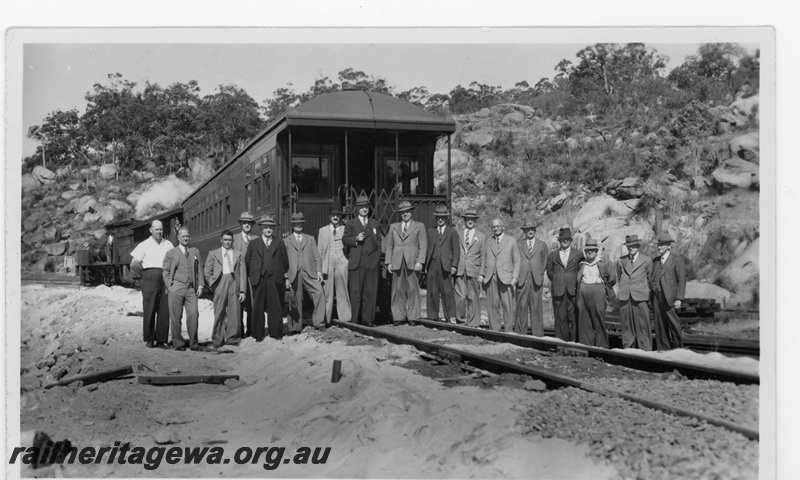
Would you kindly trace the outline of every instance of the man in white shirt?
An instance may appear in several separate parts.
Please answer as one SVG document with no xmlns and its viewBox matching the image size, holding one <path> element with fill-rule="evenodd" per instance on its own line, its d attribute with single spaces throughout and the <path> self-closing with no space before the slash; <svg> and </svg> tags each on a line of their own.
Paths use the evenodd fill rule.
<svg viewBox="0 0 800 480">
<path fill-rule="evenodd" d="M 215 348 L 224 344 L 233 345 L 238 345 L 242 337 L 239 318 L 240 306 L 244 301 L 247 284 L 244 273 L 244 254 L 233 248 L 233 233 L 229 230 L 224 230 L 220 236 L 221 248 L 213 250 L 207 256 L 204 268 L 204 275 L 207 285 L 213 290 L 214 322 L 212 329 L 212 343 Z"/>
<path fill-rule="evenodd" d="M 349 322 L 351 318 L 351 308 L 349 294 L 347 289 L 348 279 L 348 260 L 344 253 L 344 246 L 342 240 L 345 227 L 340 222 L 342 211 L 333 208 L 329 213 L 330 223 L 320 228 L 318 234 L 318 248 L 322 264 L 323 284 L 325 303 L 325 321 L 329 324 L 332 320 L 334 293 L 336 300 L 338 320 L 344 322 Z"/>
<path fill-rule="evenodd" d="M 163 238 L 163 224 L 158 220 L 154 220 L 151 224 L 150 230 L 151 236 L 136 247 L 131 253 L 131 270 L 142 278 L 143 314 L 143 340 L 148 348 L 160 347 L 168 348 L 170 320 L 167 293 L 162 274 L 162 268 L 165 254 L 174 247 L 171 242 Z"/>
</svg>

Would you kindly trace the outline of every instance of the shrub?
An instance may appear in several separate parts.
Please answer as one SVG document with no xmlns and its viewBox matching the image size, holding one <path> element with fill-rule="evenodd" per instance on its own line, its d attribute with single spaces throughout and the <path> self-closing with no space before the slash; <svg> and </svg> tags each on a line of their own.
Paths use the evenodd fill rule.
<svg viewBox="0 0 800 480">
<path fill-rule="evenodd" d="M 496 137 L 492 143 L 492 150 L 495 155 L 509 158 L 515 153 L 515 140 L 513 131 L 504 131 L 503 133 Z"/>
<path fill-rule="evenodd" d="M 45 272 L 54 273 L 55 271 L 55 258 L 51 257 L 49 257 L 45 262 L 44 266 L 44 270 Z"/>
<path fill-rule="evenodd" d="M 465 149 L 464 149 L 466 153 L 475 158 L 478 158 L 482 150 L 481 146 L 476 143 L 467 143 Z"/>
</svg>

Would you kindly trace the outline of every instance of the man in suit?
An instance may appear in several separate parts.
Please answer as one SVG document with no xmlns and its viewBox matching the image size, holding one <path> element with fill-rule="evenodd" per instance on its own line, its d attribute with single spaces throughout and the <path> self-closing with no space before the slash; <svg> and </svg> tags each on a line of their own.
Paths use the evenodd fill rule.
<svg viewBox="0 0 800 480">
<path fill-rule="evenodd" d="M 572 235 L 570 228 L 561 228 L 558 237 L 559 249 L 549 254 L 547 259 L 546 270 L 548 277 L 551 282 L 551 291 L 554 313 L 554 327 L 557 338 L 573 342 L 577 341 L 576 298 L 577 276 L 578 267 L 584 256 L 580 250 L 571 247 Z"/>
<path fill-rule="evenodd" d="M 464 232 L 459 231 L 460 243 L 461 250 L 456 273 L 454 293 L 456 302 L 456 309 L 457 321 L 475 328 L 479 327 L 481 318 L 480 297 L 480 284 L 478 280 L 481 270 L 485 235 L 477 231 L 475 227 L 478 216 L 474 209 L 467 209 L 462 216 L 465 226 Z"/>
<path fill-rule="evenodd" d="M 505 226 L 501 219 L 496 218 L 492 222 L 493 237 L 486 240 L 483 251 L 482 268 L 478 281 L 487 289 L 487 311 L 491 328 L 495 331 L 499 331 L 504 324 L 505 331 L 510 332 L 514 321 L 515 313 L 515 290 L 521 267 L 521 260 L 517 243 L 513 237 L 504 234 Z"/>
<path fill-rule="evenodd" d="M 442 299 L 444 319 L 452 323 L 456 323 L 456 317 L 455 298 L 453 288 L 453 277 L 456 273 L 460 257 L 460 241 L 456 232 L 449 224 L 448 226 L 450 214 L 446 207 L 441 205 L 436 207 L 434 214 L 437 226 L 428 229 L 427 240 L 426 268 L 427 272 L 427 315 L 429 320 L 437 320 L 439 313 L 439 300 Z"/>
<path fill-rule="evenodd" d="M 289 268 L 288 279 L 295 293 L 298 311 L 300 315 L 296 323 L 290 315 L 290 330 L 294 332 L 302 332 L 303 296 L 307 291 L 313 303 L 312 323 L 315 329 L 325 330 L 325 306 L 323 288 L 322 284 L 323 280 L 321 261 L 318 248 L 316 242 L 312 236 L 303 233 L 304 216 L 302 212 L 292 213 L 291 220 L 293 233 L 284 238 L 289 259 Z"/>
<path fill-rule="evenodd" d="M 251 240 L 259 238 L 257 235 L 252 234 L 252 229 L 255 224 L 255 220 L 252 213 L 246 211 L 241 213 L 239 220 L 242 230 L 240 233 L 235 235 L 233 241 L 233 249 L 238 251 L 244 256 Z M 252 321 L 253 317 L 252 310 L 252 286 L 245 270 L 244 275 L 247 285 L 245 292 L 245 301 L 239 303 L 239 331 L 243 333 L 243 338 L 252 336 Z M 244 314 L 247 313 L 247 322 L 244 321 Z"/>
<path fill-rule="evenodd" d="M 516 320 L 514 327 L 514 332 L 520 334 L 527 334 L 529 317 L 532 335 L 544 337 L 542 291 L 543 279 L 546 268 L 548 249 L 542 240 L 536 239 L 535 234 L 538 223 L 533 220 L 523 224 L 522 229 L 525 236 L 524 241 L 519 244 L 520 250 L 521 265 L 517 291 Z"/>
<path fill-rule="evenodd" d="M 249 244 L 245 257 L 245 263 L 249 279 L 253 289 L 253 310 L 252 336 L 259 342 L 263 341 L 266 334 L 275 339 L 281 339 L 283 335 L 283 311 L 285 290 L 291 286 L 287 276 L 289 264 L 285 243 L 274 236 L 274 229 L 277 225 L 272 216 L 264 215 L 259 224 L 262 230 L 261 238 L 253 239 Z M 265 307 L 267 315 L 267 329 L 265 332 Z"/>
<path fill-rule="evenodd" d="M 617 276 L 619 280 L 618 298 L 621 303 L 620 314 L 623 348 L 639 348 L 646 351 L 652 350 L 652 340 L 647 301 L 650 295 L 650 281 L 653 271 L 653 262 L 649 257 L 639 252 L 640 242 L 637 235 L 628 235 L 625 244 L 629 253 L 625 256 L 621 257 L 617 266 Z"/>
<path fill-rule="evenodd" d="M 357 215 L 346 224 L 342 242 L 347 249 L 349 277 L 348 282 L 352 312 L 352 321 L 372 327 L 374 320 L 380 264 L 382 234 L 379 223 L 375 220 L 369 218 L 370 204 L 369 198 L 365 196 L 358 196 L 356 202 Z"/>
<path fill-rule="evenodd" d="M 245 300 L 247 284 L 244 266 L 244 254 L 233 248 L 234 236 L 230 230 L 224 230 L 220 236 L 221 248 L 213 250 L 207 256 L 204 268 L 204 276 L 206 284 L 214 293 L 213 299 L 214 311 L 214 323 L 212 329 L 212 343 L 215 349 L 225 344 L 232 345 L 239 345 L 242 335 L 240 316 L 240 306 Z"/>
<path fill-rule="evenodd" d="M 169 315 L 168 294 L 164 281 L 162 270 L 165 256 L 174 246 L 171 242 L 163 237 L 163 223 L 155 219 L 151 224 L 150 230 L 151 236 L 137 246 L 131 253 L 131 270 L 142 278 L 141 286 L 143 301 L 143 339 L 147 348 L 161 347 L 168 348 L 170 322 Z"/>
<path fill-rule="evenodd" d="M 657 239 L 659 255 L 653 259 L 653 272 L 651 281 L 654 304 L 653 309 L 654 314 L 656 346 L 658 350 L 667 350 L 682 347 L 680 320 L 677 315 L 677 311 L 681 306 L 685 294 L 686 272 L 684 261 L 681 256 L 671 251 L 671 247 L 674 240 L 668 233 L 662 233 Z"/>
<path fill-rule="evenodd" d="M 199 266 L 199 250 L 194 247 L 189 247 L 190 235 L 189 229 L 184 226 L 178 230 L 179 246 L 172 249 L 165 255 L 162 271 L 164 282 L 169 292 L 168 297 L 172 343 L 176 350 L 185 350 L 186 341 L 182 336 L 182 314 L 185 307 L 186 311 L 187 327 L 189 337 L 188 342 L 190 350 L 202 350 L 198 344 L 198 297 L 202 295 L 204 284 L 204 278 Z"/>
<path fill-rule="evenodd" d="M 400 213 L 401 221 L 391 225 L 386 240 L 385 264 L 387 273 L 392 275 L 392 284 L 391 305 L 393 324 L 396 326 L 408 321 L 412 324 L 421 318 L 421 303 L 418 276 L 422 270 L 427 249 L 427 239 L 424 225 L 412 219 L 413 206 L 407 201 L 401 201 L 396 212 Z"/>
<path fill-rule="evenodd" d="M 339 224 L 342 212 L 337 209 L 329 210 L 330 224 L 320 228 L 318 234 L 318 248 L 322 264 L 323 284 L 325 303 L 325 320 L 328 325 L 332 320 L 333 305 L 335 292 L 338 320 L 344 322 L 349 322 L 351 318 L 351 309 L 350 300 L 347 288 L 348 278 L 348 261 L 344 253 L 344 245 L 342 241 L 345 226 Z"/>
</svg>

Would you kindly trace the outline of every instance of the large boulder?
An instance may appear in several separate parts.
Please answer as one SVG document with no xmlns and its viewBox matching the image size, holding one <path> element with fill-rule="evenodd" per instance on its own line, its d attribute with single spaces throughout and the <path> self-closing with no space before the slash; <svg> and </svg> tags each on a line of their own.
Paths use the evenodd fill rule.
<svg viewBox="0 0 800 480">
<path fill-rule="evenodd" d="M 107 200 L 107 204 L 117 211 L 126 211 L 134 209 L 131 205 L 125 202 L 118 200 L 113 200 Z"/>
<path fill-rule="evenodd" d="M 494 136 L 487 129 L 483 129 L 478 131 L 469 133 L 464 136 L 463 140 L 464 144 L 475 144 L 480 147 L 484 147 L 492 143 L 494 139 Z"/>
<path fill-rule="evenodd" d="M 561 192 L 560 194 L 546 201 L 542 208 L 544 210 L 548 212 L 554 212 L 560 209 L 564 204 L 568 198 L 568 196 L 565 192 Z"/>
<path fill-rule="evenodd" d="M 31 232 L 36 230 L 41 227 L 49 225 L 51 223 L 51 219 L 49 215 L 46 211 L 40 211 L 25 217 L 22 223 L 23 231 L 26 232 Z"/>
<path fill-rule="evenodd" d="M 98 173 L 101 178 L 107 180 L 115 179 L 118 173 L 118 167 L 114 164 L 104 164 L 99 168 Z"/>
<path fill-rule="evenodd" d="M 706 283 L 695 280 L 693 280 L 686 283 L 685 294 L 684 298 L 702 298 L 713 299 L 724 308 L 726 308 L 730 302 L 732 296 L 731 292 L 719 286 L 710 283 Z"/>
<path fill-rule="evenodd" d="M 71 172 L 69 166 L 61 168 L 60 168 L 56 170 L 56 178 L 60 180 L 65 179 L 69 177 Z"/>
<path fill-rule="evenodd" d="M 638 177 L 628 177 L 622 180 L 611 180 L 606 186 L 606 191 L 612 196 L 618 199 L 626 200 L 627 199 L 639 198 L 643 195 L 644 191 L 641 181 Z"/>
<path fill-rule="evenodd" d="M 26 193 L 37 188 L 39 186 L 39 182 L 30 174 L 23 174 L 21 178 L 21 188 L 23 193 Z"/>
<path fill-rule="evenodd" d="M 137 181 L 142 182 L 146 182 L 151 180 L 156 177 L 155 176 L 152 172 L 146 171 L 134 171 L 133 170 L 132 175 Z"/>
<path fill-rule="evenodd" d="M 453 178 L 472 168 L 474 164 L 474 158 L 468 154 L 458 149 L 451 149 L 451 171 Z M 447 149 L 437 150 L 434 155 L 434 176 L 437 180 L 446 178 L 447 168 Z"/>
<path fill-rule="evenodd" d="M 734 137 L 729 143 L 731 155 L 747 161 L 758 163 L 760 155 L 759 140 L 759 132 L 754 132 Z"/>
<path fill-rule="evenodd" d="M 94 212 L 97 205 L 97 200 L 93 196 L 89 195 L 84 195 L 74 203 L 74 210 L 76 213 L 83 214 L 91 211 Z"/>
<path fill-rule="evenodd" d="M 61 197 L 62 199 L 70 201 L 75 198 L 78 194 L 78 192 L 73 190 L 68 190 L 63 192 L 62 191 Z"/>
<path fill-rule="evenodd" d="M 54 256 L 63 255 L 67 251 L 69 242 L 64 241 L 45 245 L 42 246 L 42 249 L 48 253 L 49 255 Z"/>
<path fill-rule="evenodd" d="M 507 125 L 512 124 L 517 124 L 521 123 L 525 121 L 525 114 L 515 111 L 505 115 L 500 123 Z"/>
<path fill-rule="evenodd" d="M 41 166 L 36 166 L 31 175 L 40 183 L 45 185 L 54 183 L 56 180 L 56 174 L 50 170 L 46 168 Z"/>
<path fill-rule="evenodd" d="M 95 212 L 87 212 L 83 219 L 87 223 L 98 222 L 103 224 L 110 223 L 114 219 L 116 214 L 116 210 L 109 205 L 105 205 L 97 208 Z"/>
<path fill-rule="evenodd" d="M 759 276 L 759 239 L 756 239 L 750 243 L 743 253 L 722 270 L 714 281 L 715 284 L 733 292 L 734 296 L 731 299 L 731 306 L 749 306 L 758 302 Z"/>
<path fill-rule="evenodd" d="M 729 107 L 735 114 L 749 120 L 748 116 L 754 115 L 756 119 L 758 119 L 760 99 L 759 101 L 759 95 L 754 95 L 746 98 L 742 97 L 738 97 Z M 740 123 L 740 125 L 746 125 L 747 121 Z"/>
<path fill-rule="evenodd" d="M 722 163 L 717 169 L 712 172 L 712 176 L 714 180 L 719 186 L 721 190 L 728 190 L 734 188 L 747 188 L 754 187 L 759 185 L 759 167 L 755 164 L 737 157 L 734 157 Z"/>
<path fill-rule="evenodd" d="M 573 220 L 573 228 L 578 231 L 583 232 L 590 232 L 603 228 L 608 218 L 615 217 L 627 217 L 632 211 L 636 204 L 636 200 L 618 200 L 606 194 L 602 194 L 591 198 L 584 204 L 575 216 Z"/>
</svg>

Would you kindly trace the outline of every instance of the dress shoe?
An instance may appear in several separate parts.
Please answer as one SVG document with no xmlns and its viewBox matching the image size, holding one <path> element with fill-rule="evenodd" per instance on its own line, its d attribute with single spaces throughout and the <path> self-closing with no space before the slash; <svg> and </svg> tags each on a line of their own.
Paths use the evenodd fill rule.
<svg viewBox="0 0 800 480">
<path fill-rule="evenodd" d="M 393 321 L 393 326 L 397 327 L 405 323 L 404 321 Z"/>
<path fill-rule="evenodd" d="M 145 345 L 146 348 L 155 348 L 156 346 L 156 342 L 152 341 L 147 341 Z"/>
<path fill-rule="evenodd" d="M 190 346 L 190 350 L 195 351 L 202 351 L 202 349 L 199 345 L 195 344 L 195 345 Z"/>
<path fill-rule="evenodd" d="M 238 341 L 235 341 L 227 342 L 226 345 L 233 346 L 238 346 L 240 345 L 240 341 L 236 340 Z"/>
<path fill-rule="evenodd" d="M 409 320 L 408 323 L 411 326 L 416 326 L 420 324 L 418 323 L 420 322 L 416 321 Z"/>
<path fill-rule="evenodd" d="M 169 350 L 172 349 L 171 345 L 170 345 L 167 343 L 161 342 L 157 342 L 156 345 L 157 348 Z"/>
<path fill-rule="evenodd" d="M 177 346 L 179 347 L 175 347 L 174 350 L 179 351 L 185 351 L 186 349 L 186 347 L 184 346 Z"/>
</svg>

